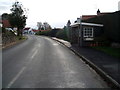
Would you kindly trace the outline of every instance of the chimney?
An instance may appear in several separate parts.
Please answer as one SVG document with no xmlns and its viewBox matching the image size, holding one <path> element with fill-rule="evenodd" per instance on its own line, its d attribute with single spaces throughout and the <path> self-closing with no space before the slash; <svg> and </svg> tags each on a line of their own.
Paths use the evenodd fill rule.
<svg viewBox="0 0 120 90">
<path fill-rule="evenodd" d="M 98 8 L 97 13 L 97 15 L 100 15 L 100 10 Z"/>
<path fill-rule="evenodd" d="M 70 20 L 68 20 L 67 25 L 68 26 L 72 25 L 71 24 Z"/>
<path fill-rule="evenodd" d="M 77 23 L 80 23 L 81 22 L 80 18 L 77 18 Z"/>
</svg>

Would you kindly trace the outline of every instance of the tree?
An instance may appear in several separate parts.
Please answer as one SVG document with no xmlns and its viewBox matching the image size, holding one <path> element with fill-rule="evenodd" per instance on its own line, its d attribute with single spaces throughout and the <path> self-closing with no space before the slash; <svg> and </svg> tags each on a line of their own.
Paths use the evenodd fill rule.
<svg viewBox="0 0 120 90">
<path fill-rule="evenodd" d="M 39 30 L 41 30 L 42 26 L 42 22 L 37 22 L 38 31 Z"/>
<path fill-rule="evenodd" d="M 39 30 L 51 30 L 52 29 L 50 25 L 46 22 L 45 21 L 42 25 L 42 22 L 37 22 L 38 31 Z"/>
<path fill-rule="evenodd" d="M 3 21 L 4 20 L 5 20 L 9 18 L 9 14 L 7 13 L 3 13 L 1 16 Z"/>
<path fill-rule="evenodd" d="M 12 5 L 12 9 L 10 9 L 12 13 L 9 14 L 9 19 L 10 23 L 13 28 L 16 27 L 17 27 L 17 34 L 18 36 L 22 35 L 22 29 L 24 28 L 26 24 L 26 20 L 27 18 L 24 14 L 24 10 L 22 8 L 22 4 L 18 3 L 20 2 L 16 2 Z"/>
<path fill-rule="evenodd" d="M 44 22 L 43 25 L 45 30 L 51 30 L 52 29 L 50 25 L 46 22 Z"/>
</svg>

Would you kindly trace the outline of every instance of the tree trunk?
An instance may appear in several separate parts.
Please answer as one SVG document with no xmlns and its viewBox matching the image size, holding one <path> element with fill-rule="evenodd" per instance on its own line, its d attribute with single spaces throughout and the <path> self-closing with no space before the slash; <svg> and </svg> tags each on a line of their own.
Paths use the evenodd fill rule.
<svg viewBox="0 0 120 90">
<path fill-rule="evenodd" d="M 22 37 L 22 29 L 20 29 L 20 33 Z"/>
<path fill-rule="evenodd" d="M 20 28 L 18 26 L 17 31 L 17 36 L 20 36 Z"/>
</svg>

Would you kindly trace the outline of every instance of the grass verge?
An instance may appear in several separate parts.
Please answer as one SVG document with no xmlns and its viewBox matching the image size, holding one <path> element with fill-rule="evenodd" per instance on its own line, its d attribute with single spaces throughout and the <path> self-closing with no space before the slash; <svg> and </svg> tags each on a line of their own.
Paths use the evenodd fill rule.
<svg viewBox="0 0 120 90">
<path fill-rule="evenodd" d="M 97 46 L 95 47 L 91 47 L 98 50 L 99 50 L 108 54 L 114 57 L 116 57 L 120 59 L 120 48 L 107 47 L 103 47 Z"/>
<path fill-rule="evenodd" d="M 23 41 L 27 39 L 27 37 L 25 36 L 15 36 L 16 40 L 12 42 L 5 44 L 7 45 L 2 45 L 3 50 L 4 49 L 10 47 Z"/>
</svg>

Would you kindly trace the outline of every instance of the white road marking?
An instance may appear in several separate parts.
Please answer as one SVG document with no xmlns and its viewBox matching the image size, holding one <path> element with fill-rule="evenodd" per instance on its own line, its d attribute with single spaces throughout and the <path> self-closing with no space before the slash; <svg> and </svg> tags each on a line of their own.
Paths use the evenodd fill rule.
<svg viewBox="0 0 120 90">
<path fill-rule="evenodd" d="M 13 84 L 19 77 L 23 72 L 26 68 L 27 67 L 23 67 L 20 71 L 15 77 L 16 78 L 12 78 L 14 79 L 8 84 L 7 88 L 10 88 Z M 37 53 L 39 51 L 37 50 L 36 50 L 31 57 L 31 60 L 27 63 L 30 63 L 33 59 Z"/>
<path fill-rule="evenodd" d="M 10 88 L 13 84 L 19 77 L 23 72 L 26 68 L 27 67 L 23 67 L 20 71 L 12 80 L 8 85 L 7 88 Z"/>
<path fill-rule="evenodd" d="M 31 57 L 33 59 L 36 54 L 37 54 L 38 50 L 36 50 Z"/>
</svg>

